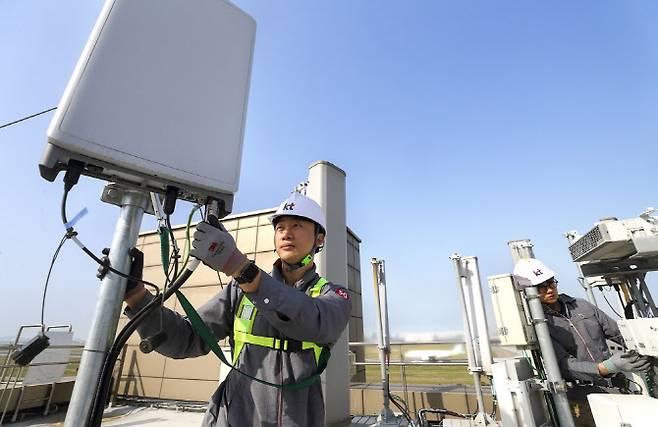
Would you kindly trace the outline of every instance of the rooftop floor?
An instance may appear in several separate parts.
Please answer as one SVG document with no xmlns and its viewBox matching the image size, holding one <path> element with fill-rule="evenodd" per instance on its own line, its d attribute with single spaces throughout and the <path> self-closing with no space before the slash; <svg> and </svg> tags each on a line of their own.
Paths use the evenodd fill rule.
<svg viewBox="0 0 658 427">
<path fill-rule="evenodd" d="M 102 425 L 116 427 L 155 426 L 200 427 L 204 413 L 200 411 L 187 411 L 171 409 L 124 405 L 105 409 Z M 47 427 L 62 426 L 65 418 L 65 411 L 61 411 L 47 416 L 25 413 L 25 421 L 7 424 L 12 427 Z M 374 424 L 377 416 L 357 415 L 352 418 L 351 423 L 333 427 L 361 427 Z M 402 422 L 400 426 L 406 426 L 407 422 Z"/>
<path fill-rule="evenodd" d="M 169 401 L 146 399 L 132 401 L 120 400 L 118 405 L 106 409 L 103 418 L 103 426 L 165 426 L 174 425 L 183 427 L 200 425 L 206 408 L 206 404 L 181 401 Z M 41 413 L 42 409 L 25 409 L 20 412 L 19 422 L 5 425 L 20 427 L 27 426 L 62 426 L 66 413 L 66 406 L 62 406 L 54 413 L 45 417 Z M 406 392 L 410 394 L 415 392 L 434 393 L 456 393 L 464 395 L 471 395 L 474 390 L 473 386 L 463 385 L 441 385 L 437 386 L 423 385 L 409 385 L 405 390 L 401 385 L 391 385 L 391 391 L 401 396 Z M 374 414 L 353 414 L 350 422 L 331 426 L 335 427 L 361 427 L 374 424 L 377 420 Z M 358 383 L 352 385 L 352 391 L 359 390 L 366 390 L 378 397 L 381 392 L 381 383 Z M 377 410 L 375 406 L 362 405 L 359 410 L 366 411 Z M 490 387 L 484 385 L 483 390 L 485 394 L 490 394 Z M 407 426 L 404 420 L 400 415 L 400 426 Z M 6 417 L 5 422 L 9 421 L 10 417 Z"/>
<path fill-rule="evenodd" d="M 164 426 L 173 425 L 183 427 L 200 427 L 203 416 L 203 412 L 196 412 L 180 411 L 169 409 L 129 406 L 117 406 L 105 410 L 102 425 L 118 427 L 121 426 L 138 426 L 142 425 L 151 426 Z M 65 412 L 61 411 L 57 413 L 47 416 L 27 416 L 24 421 L 8 425 L 13 427 L 42 426 L 62 426 L 65 416 Z"/>
</svg>

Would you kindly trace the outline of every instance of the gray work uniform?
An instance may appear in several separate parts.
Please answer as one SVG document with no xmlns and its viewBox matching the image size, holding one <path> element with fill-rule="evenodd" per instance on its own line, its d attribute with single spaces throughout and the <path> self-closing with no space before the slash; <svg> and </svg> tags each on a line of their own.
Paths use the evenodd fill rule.
<svg viewBox="0 0 658 427">
<path fill-rule="evenodd" d="M 314 298 L 307 294 L 319 278 L 313 267 L 293 286 L 286 285 L 280 271 L 280 261 L 277 261 L 271 275 L 262 273 L 260 287 L 255 293 L 243 293 L 234 280 L 197 310 L 199 314 L 218 340 L 228 337 L 232 348 L 234 316 L 242 295 L 246 295 L 258 310 L 253 325 L 252 334 L 256 335 L 310 342 L 330 346 L 335 343 L 347 325 L 351 309 L 351 302 L 345 288 L 328 282 L 323 288 L 320 295 Z M 209 406 L 202 422 L 202 426 L 300 426 L 319 427 L 324 425 L 324 405 L 320 380 L 306 388 L 295 390 L 282 390 L 253 381 L 233 369 L 210 399 Z M 316 371 L 316 361 L 313 349 L 293 351 L 276 350 L 247 343 L 240 354 L 236 367 L 249 375 L 273 383 L 295 383 L 308 377 Z M 164 325 L 168 338 L 156 351 L 168 357 L 179 359 L 204 355 L 210 350 L 193 329 L 187 317 L 163 307 Z M 146 338 L 161 329 L 157 310 L 138 326 L 139 335 Z M 125 309 L 129 318 L 151 300 L 151 295 L 133 310 Z"/>
<path fill-rule="evenodd" d="M 608 381 L 600 376 L 598 369 L 598 364 L 609 358 L 611 354 L 606 343 L 606 338 L 621 344 L 623 340 L 617 325 L 615 321 L 597 307 L 585 300 L 560 293 L 559 300 L 564 306 L 564 314 L 557 313 L 544 304 L 544 310 L 556 355 L 562 375 L 565 379 L 587 381 L 601 385 L 609 385 Z"/>
<path fill-rule="evenodd" d="M 596 427 L 586 395 L 594 393 L 613 393 L 617 391 L 611 387 L 611 380 L 600 375 L 598 371 L 598 364 L 611 356 L 606 340 L 606 338 L 621 344 L 623 340 L 616 322 L 595 306 L 587 301 L 564 294 L 560 294 L 559 299 L 563 308 L 563 312 L 559 313 L 544 305 L 544 311 L 561 373 L 566 380 L 576 380 L 593 383 L 577 385 L 568 389 L 567 394 L 575 424 L 579 427 Z"/>
</svg>

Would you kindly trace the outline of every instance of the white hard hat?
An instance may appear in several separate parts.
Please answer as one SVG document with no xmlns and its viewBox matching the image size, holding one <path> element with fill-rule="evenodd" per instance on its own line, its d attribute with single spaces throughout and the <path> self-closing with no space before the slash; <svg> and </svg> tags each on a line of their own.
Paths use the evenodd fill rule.
<svg viewBox="0 0 658 427">
<path fill-rule="evenodd" d="M 536 286 L 550 279 L 555 277 L 555 272 L 546 266 L 545 264 L 538 260 L 533 258 L 527 258 L 523 259 L 520 259 L 516 264 L 514 268 L 513 274 L 516 279 L 519 286 L 523 287 Z"/>
<path fill-rule="evenodd" d="M 274 225 L 276 218 L 283 216 L 295 216 L 305 218 L 314 222 L 321 227 L 321 232 L 326 234 L 326 221 L 324 213 L 319 204 L 310 198 L 295 191 L 287 199 L 283 201 L 274 214 L 269 217 L 270 222 Z"/>
</svg>

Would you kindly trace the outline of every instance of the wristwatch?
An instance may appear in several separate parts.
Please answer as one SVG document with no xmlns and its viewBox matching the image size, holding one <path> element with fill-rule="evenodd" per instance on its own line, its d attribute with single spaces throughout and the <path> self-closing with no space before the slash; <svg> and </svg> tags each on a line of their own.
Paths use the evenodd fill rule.
<svg viewBox="0 0 658 427">
<path fill-rule="evenodd" d="M 252 260 L 243 269 L 238 276 L 234 278 L 238 284 L 250 283 L 255 279 L 257 275 L 260 270 Z"/>
</svg>

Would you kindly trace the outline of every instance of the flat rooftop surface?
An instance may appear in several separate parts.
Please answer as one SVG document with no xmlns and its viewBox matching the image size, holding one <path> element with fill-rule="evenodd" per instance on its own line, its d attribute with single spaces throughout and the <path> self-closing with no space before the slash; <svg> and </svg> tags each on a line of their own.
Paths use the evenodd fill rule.
<svg viewBox="0 0 658 427">
<path fill-rule="evenodd" d="M 102 425 L 118 427 L 121 426 L 127 427 L 142 426 L 164 426 L 197 427 L 201 425 L 204 412 L 194 412 L 168 409 L 132 406 L 117 406 L 105 410 Z M 24 421 L 7 425 L 12 427 L 43 426 L 62 426 L 65 418 L 65 412 L 62 410 L 61 412 L 47 416 L 27 416 Z"/>
<path fill-rule="evenodd" d="M 102 426 L 122 427 L 151 426 L 197 427 L 201 425 L 204 412 L 157 408 L 125 405 L 126 406 L 116 406 L 105 410 Z M 6 424 L 10 427 L 46 427 L 63 426 L 65 415 L 63 411 L 47 416 L 26 414 L 25 420 L 20 422 Z M 377 416 L 355 415 L 350 422 L 334 427 L 361 427 L 373 425 L 377 420 Z M 400 426 L 408 426 L 407 422 L 400 417 Z"/>
</svg>

